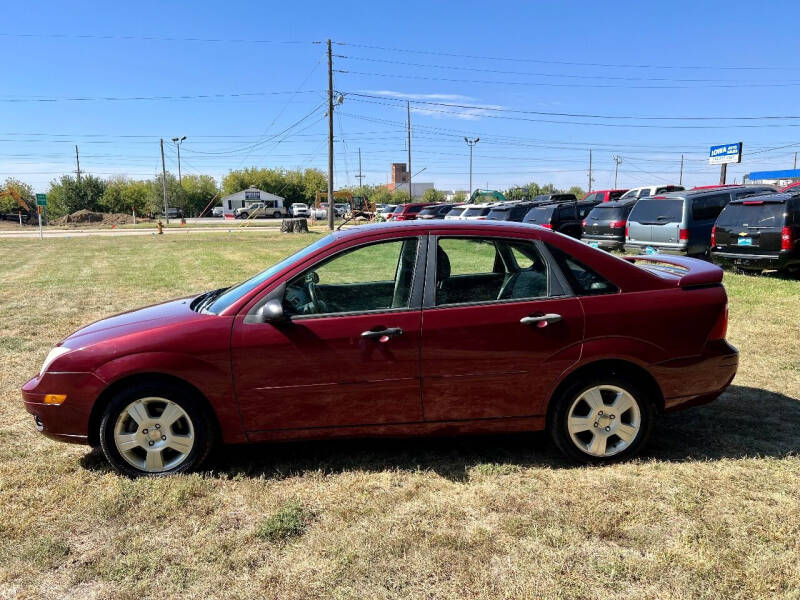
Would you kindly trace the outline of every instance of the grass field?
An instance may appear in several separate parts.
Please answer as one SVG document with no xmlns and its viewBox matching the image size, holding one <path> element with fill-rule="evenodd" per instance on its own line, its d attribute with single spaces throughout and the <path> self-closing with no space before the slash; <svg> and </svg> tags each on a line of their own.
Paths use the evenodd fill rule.
<svg viewBox="0 0 800 600">
<path fill-rule="evenodd" d="M 101 455 L 84 447 L 55 443 L 37 434 L 20 401 L 19 386 L 38 369 L 50 346 L 79 326 L 117 312 L 241 280 L 320 236 L 268 233 L 33 240 L 0 240 L 0 598 L 631 598 L 800 598 L 800 281 L 726 274 L 731 310 L 729 340 L 741 350 L 741 368 L 732 388 L 714 404 L 663 418 L 645 454 L 635 462 L 600 468 L 577 468 L 563 461 L 541 434 L 440 440 L 325 442 L 221 449 L 203 474 L 131 481 L 111 473 Z"/>
</svg>

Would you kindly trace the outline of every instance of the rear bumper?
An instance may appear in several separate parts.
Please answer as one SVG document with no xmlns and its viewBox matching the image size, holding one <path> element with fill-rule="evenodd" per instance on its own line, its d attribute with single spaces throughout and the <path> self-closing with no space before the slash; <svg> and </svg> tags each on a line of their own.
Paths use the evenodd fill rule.
<svg viewBox="0 0 800 600">
<path fill-rule="evenodd" d="M 682 255 L 687 255 L 687 246 L 670 246 L 660 245 L 656 243 L 638 243 L 629 241 L 624 243 L 624 249 L 626 252 L 639 253 L 644 253 L 648 247 L 655 249 L 659 254 Z"/>
<path fill-rule="evenodd" d="M 37 376 L 25 383 L 21 390 L 25 408 L 34 418 L 33 422 L 43 434 L 56 439 L 76 443 L 88 443 L 88 435 L 89 419 L 94 402 L 106 385 L 104 381 L 92 373 L 47 373 L 41 377 Z M 45 404 L 43 399 L 46 394 L 66 394 L 66 399 L 61 405 Z"/>
<path fill-rule="evenodd" d="M 741 266 L 749 268 L 768 270 L 776 269 L 780 270 L 792 265 L 800 264 L 800 254 L 793 254 L 786 251 L 782 251 L 771 253 L 750 254 L 725 251 L 712 251 L 712 259 L 718 263 L 733 266 Z"/>
<path fill-rule="evenodd" d="M 582 234 L 581 240 L 587 243 L 597 244 L 597 247 L 607 250 L 622 250 L 624 246 L 624 237 L 615 238 L 609 237 L 594 236 L 587 234 Z"/>
<path fill-rule="evenodd" d="M 664 406 L 666 412 L 710 402 L 723 393 L 735 377 L 738 367 L 738 350 L 725 340 L 717 340 L 707 343 L 702 355 L 671 360 L 654 366 L 653 372 L 661 387 L 665 401 Z"/>
</svg>

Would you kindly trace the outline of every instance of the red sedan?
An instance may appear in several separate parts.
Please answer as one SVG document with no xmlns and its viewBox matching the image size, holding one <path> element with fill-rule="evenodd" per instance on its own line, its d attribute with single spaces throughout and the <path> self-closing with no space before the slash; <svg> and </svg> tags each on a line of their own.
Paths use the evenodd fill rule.
<svg viewBox="0 0 800 600">
<path fill-rule="evenodd" d="M 127 475 L 176 473 L 199 467 L 216 441 L 235 443 L 358 436 L 395 436 L 546 430 L 567 456 L 583 462 L 603 462 L 630 457 L 644 446 L 658 413 L 714 400 L 730 384 L 737 370 L 738 351 L 726 342 L 727 299 L 719 267 L 685 257 L 640 256 L 622 259 L 536 226 L 502 222 L 456 222 L 439 220 L 363 226 L 329 235 L 241 284 L 111 317 L 76 331 L 51 350 L 39 374 L 22 387 L 25 404 L 42 433 L 63 440 L 101 446 L 111 465 Z"/>
</svg>

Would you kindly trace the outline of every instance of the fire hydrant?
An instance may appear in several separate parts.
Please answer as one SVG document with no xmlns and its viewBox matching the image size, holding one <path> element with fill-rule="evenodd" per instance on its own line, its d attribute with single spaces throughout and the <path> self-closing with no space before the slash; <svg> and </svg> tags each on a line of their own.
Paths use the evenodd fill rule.
<svg viewBox="0 0 800 600">
<path fill-rule="evenodd" d="M 158 234 L 163 234 L 163 225 L 161 220 L 159 219 L 157 223 Z"/>
</svg>

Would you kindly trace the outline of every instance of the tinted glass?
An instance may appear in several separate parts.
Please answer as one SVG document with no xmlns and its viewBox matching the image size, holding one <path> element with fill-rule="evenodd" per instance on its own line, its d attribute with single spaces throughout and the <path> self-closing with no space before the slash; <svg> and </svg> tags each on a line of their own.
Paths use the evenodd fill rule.
<svg viewBox="0 0 800 600">
<path fill-rule="evenodd" d="M 315 265 L 291 280 L 287 285 L 283 309 L 290 315 L 304 315 L 349 312 L 358 312 L 407 307 L 410 299 L 411 284 L 419 240 L 415 238 L 377 243 L 359 247 L 339 254 L 321 264 Z"/>
<path fill-rule="evenodd" d="M 735 229 L 777 227 L 784 227 L 785 203 L 767 203 L 755 205 L 737 204 L 729 204 L 722 212 L 717 220 L 717 226 Z"/>
<path fill-rule="evenodd" d="M 433 215 L 437 214 L 439 210 L 439 207 L 428 207 L 423 209 L 419 212 L 420 216 Z"/>
<path fill-rule="evenodd" d="M 408 208 L 407 213 L 417 213 L 421 211 L 423 207 L 420 205 L 413 205 L 409 207 Z"/>
<path fill-rule="evenodd" d="M 550 223 L 551 218 L 554 208 L 552 207 L 541 207 L 532 209 L 524 216 L 524 222 L 529 223 Z"/>
<path fill-rule="evenodd" d="M 609 192 L 609 201 L 613 201 L 621 197 L 622 197 L 624 192 L 620 191 L 611 191 L 613 192 Z"/>
<path fill-rule="evenodd" d="M 466 210 L 462 215 L 464 217 L 469 217 L 482 216 L 487 215 L 490 209 L 482 207 L 474 207 Z"/>
<path fill-rule="evenodd" d="M 640 198 L 649 197 L 650 195 L 650 189 L 642 189 L 644 190 L 640 190 L 639 196 Z"/>
<path fill-rule="evenodd" d="M 619 289 L 612 283 L 587 266 L 561 250 L 552 246 L 548 245 L 548 248 L 558 264 L 574 291 L 578 295 L 596 295 L 616 293 Z"/>
<path fill-rule="evenodd" d="M 584 201 L 589 202 L 597 202 L 602 201 L 602 194 L 594 193 L 589 193 L 584 199 Z"/>
<path fill-rule="evenodd" d="M 401 213 L 404 209 L 405 208 L 401 205 L 399 205 L 395 207 L 393 211 L 395 213 Z"/>
<path fill-rule="evenodd" d="M 719 194 L 697 197 L 692 199 L 692 217 L 694 221 L 711 220 L 715 220 L 730 199 L 730 194 L 725 194 Z"/>
<path fill-rule="evenodd" d="M 597 221 L 600 220 L 624 220 L 627 216 L 627 209 L 620 207 L 605 207 L 601 205 L 593 208 L 587 217 L 587 220 Z"/>
<path fill-rule="evenodd" d="M 630 215 L 629 219 L 634 222 L 645 223 L 682 222 L 683 199 L 654 199 L 652 200 L 642 200 L 636 203 Z"/>
<path fill-rule="evenodd" d="M 487 219 L 492 220 L 508 220 L 511 215 L 511 208 L 496 208 L 498 209 L 493 209 L 487 214 Z"/>
</svg>

